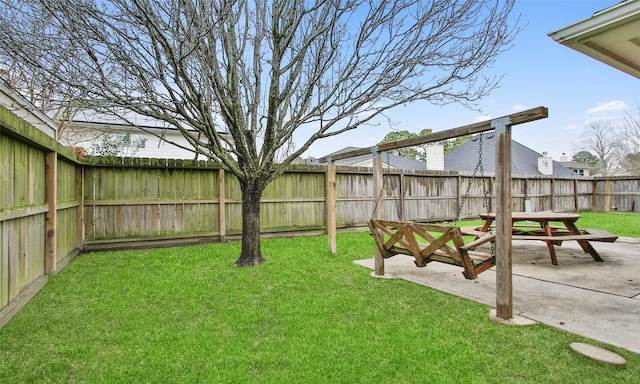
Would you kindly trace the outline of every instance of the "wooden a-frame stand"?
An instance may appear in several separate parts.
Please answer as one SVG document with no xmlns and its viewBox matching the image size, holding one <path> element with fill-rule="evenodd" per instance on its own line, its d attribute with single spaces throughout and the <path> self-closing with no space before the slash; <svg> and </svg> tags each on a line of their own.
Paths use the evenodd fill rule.
<svg viewBox="0 0 640 384">
<path fill-rule="evenodd" d="M 374 191 L 382 190 L 383 184 L 382 160 L 379 153 L 394 149 L 408 147 L 487 131 L 495 130 L 496 138 L 496 219 L 495 240 L 496 290 L 496 316 L 505 320 L 513 318 L 512 271 L 512 244 L 511 221 L 512 211 L 511 188 L 511 126 L 529 122 L 548 117 L 548 110 L 544 106 L 487 121 L 468 125 L 427 135 L 343 153 L 330 157 L 321 158 L 319 162 L 328 162 L 328 214 L 329 252 L 334 254 L 336 249 L 335 206 L 335 168 L 332 161 L 368 154 L 374 154 Z M 423 249 L 404 247 L 408 252 L 424 262 L 429 260 L 424 259 L 426 253 Z M 376 257 L 376 261 L 382 262 L 384 257 Z M 379 214 L 382 210 L 376 207 L 375 212 Z M 464 273 L 469 273 L 466 268 L 474 269 L 467 265 Z M 371 231 L 382 229 L 374 226 Z M 379 198 L 376 204 L 382 204 Z M 437 260 L 432 255 L 431 261 Z M 462 264 L 468 262 L 460 259 Z M 460 255 L 460 247 L 456 244 Z M 455 255 L 451 255 L 451 259 L 455 259 Z M 380 216 L 374 219 L 381 220 Z"/>
</svg>

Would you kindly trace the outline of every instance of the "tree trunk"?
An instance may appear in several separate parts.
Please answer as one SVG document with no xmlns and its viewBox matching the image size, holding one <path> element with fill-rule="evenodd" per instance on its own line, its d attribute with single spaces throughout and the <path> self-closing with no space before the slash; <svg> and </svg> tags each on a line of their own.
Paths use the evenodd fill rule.
<svg viewBox="0 0 640 384">
<path fill-rule="evenodd" d="M 242 199 L 242 237 L 241 254 L 238 260 L 236 261 L 236 265 L 240 267 L 261 265 L 265 260 L 262 256 L 260 243 L 261 235 L 260 212 L 261 195 L 264 189 L 260 180 L 250 180 L 246 181 L 241 181 Z"/>
</svg>

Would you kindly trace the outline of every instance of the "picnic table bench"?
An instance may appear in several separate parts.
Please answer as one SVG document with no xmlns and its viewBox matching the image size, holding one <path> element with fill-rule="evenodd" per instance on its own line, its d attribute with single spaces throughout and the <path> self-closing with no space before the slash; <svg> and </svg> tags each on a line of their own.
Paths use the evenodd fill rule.
<svg viewBox="0 0 640 384">
<path fill-rule="evenodd" d="M 591 244 L 590 241 L 609 242 L 615 242 L 619 237 L 604 230 L 580 229 L 576 226 L 576 221 L 580 218 L 579 214 L 551 212 L 512 212 L 512 240 L 530 240 L 543 241 L 547 244 L 552 264 L 558 265 L 554 246 L 560 246 L 563 241 L 577 241 L 583 250 L 591 255 L 594 260 L 600 262 L 604 261 Z M 460 231 L 465 235 L 472 235 L 478 238 L 490 231 L 492 224 L 496 218 L 496 213 L 489 213 L 479 215 L 485 222 L 482 227 L 463 227 Z M 553 222 L 563 224 L 554 226 L 549 223 Z M 530 223 L 522 225 L 522 221 Z"/>
</svg>

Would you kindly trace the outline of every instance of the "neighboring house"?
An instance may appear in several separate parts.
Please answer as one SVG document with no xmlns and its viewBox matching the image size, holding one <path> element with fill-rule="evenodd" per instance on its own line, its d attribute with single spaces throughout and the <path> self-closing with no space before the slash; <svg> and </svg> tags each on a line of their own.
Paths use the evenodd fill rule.
<svg viewBox="0 0 640 384">
<path fill-rule="evenodd" d="M 420 161 L 403 157 L 388 153 L 382 153 L 383 168 L 420 170 L 428 170 L 425 162 Z M 373 154 L 366 154 L 368 155 L 363 155 L 335 161 L 335 165 L 359 167 L 373 167 Z M 329 157 L 359 149 L 361 149 L 356 147 L 347 147 L 340 150 L 325 156 L 325 157 Z M 308 162 L 308 164 L 322 165 L 327 163 L 320 163 L 318 159 L 315 159 Z"/>
<path fill-rule="evenodd" d="M 583 176 L 590 176 L 590 170 L 588 166 L 574 161 L 569 161 L 567 157 L 563 154 L 560 159 L 560 164 L 569 169 L 576 175 Z"/>
<path fill-rule="evenodd" d="M 482 171 L 486 173 L 494 174 L 496 170 L 496 154 L 495 150 L 496 146 L 495 134 L 492 132 L 482 134 L 482 147 L 480 147 L 480 135 L 476 135 L 445 156 L 445 170 L 449 171 L 474 172 L 478 166 L 480 155 L 482 153 Z M 573 171 L 565 167 L 544 154 L 540 154 L 525 146 L 517 142 L 512 140 L 512 174 L 517 175 L 542 175 L 565 176 L 574 176 Z"/>
<path fill-rule="evenodd" d="M 170 141 L 190 149 L 190 145 L 177 128 L 169 127 L 165 128 L 151 125 L 133 125 L 113 123 L 98 121 L 72 121 L 67 129 L 67 144 L 82 147 L 89 151 L 93 144 L 97 144 L 109 137 L 127 137 L 125 141 L 119 155 L 124 156 L 151 158 L 182 159 L 195 159 L 197 155 L 193 152 L 170 143 Z M 197 160 L 206 160 L 205 156 L 199 155 Z"/>
</svg>

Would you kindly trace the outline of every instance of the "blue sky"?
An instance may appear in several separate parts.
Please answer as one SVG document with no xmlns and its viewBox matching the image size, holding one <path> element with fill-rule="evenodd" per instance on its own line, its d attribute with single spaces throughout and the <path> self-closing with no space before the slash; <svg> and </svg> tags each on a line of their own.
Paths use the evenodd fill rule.
<svg viewBox="0 0 640 384">
<path fill-rule="evenodd" d="M 479 103 L 481 112 L 454 105 L 441 107 L 423 103 L 416 103 L 392 111 L 389 115 L 396 124 L 393 129 L 417 132 L 428 127 L 435 132 L 468 124 L 485 119 L 498 117 L 534 107 L 543 106 L 549 108 L 549 118 L 513 127 L 512 136 L 514 140 L 540 153 L 546 152 L 557 161 L 564 152 L 569 158 L 580 150 L 585 131 L 591 122 L 599 120 L 616 124 L 620 121 L 626 110 L 634 114 L 640 101 L 640 80 L 553 41 L 547 34 L 589 17 L 594 13 L 617 4 L 620 0 L 517 0 L 512 16 L 520 15 L 520 25 L 525 27 L 515 39 L 513 48 L 499 56 L 489 73 L 504 74 L 500 87 Z M 363 127 L 336 137 L 317 142 L 304 155 L 320 157 L 347 146 L 368 147 L 376 145 L 392 128 L 385 124 L 375 127 Z"/>
</svg>

